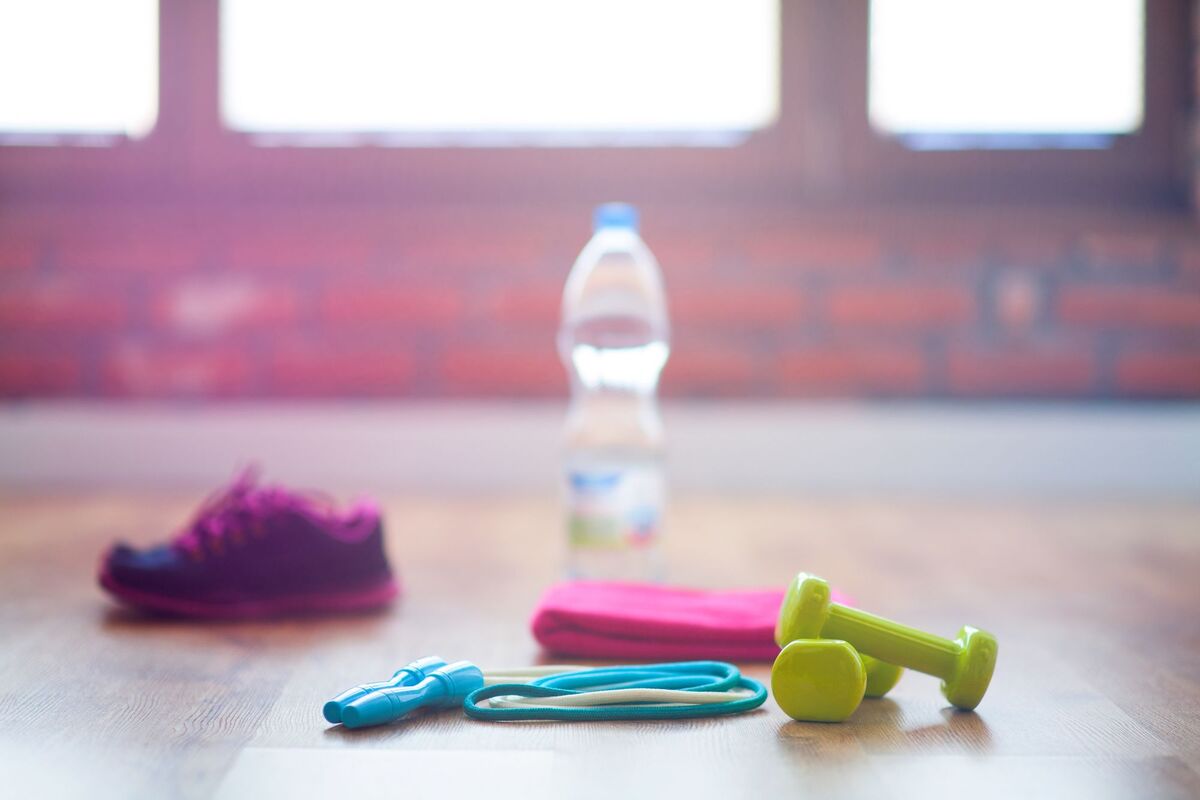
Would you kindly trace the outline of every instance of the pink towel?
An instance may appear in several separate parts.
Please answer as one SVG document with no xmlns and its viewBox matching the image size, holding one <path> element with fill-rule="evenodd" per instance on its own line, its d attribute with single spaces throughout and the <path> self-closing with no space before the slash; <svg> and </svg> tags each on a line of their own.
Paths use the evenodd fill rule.
<svg viewBox="0 0 1200 800">
<path fill-rule="evenodd" d="M 656 660 L 682 660 L 773 661 L 779 650 L 773 639 L 775 622 L 785 592 L 778 590 L 740 591 L 707 591 L 633 583 L 576 581 L 554 585 L 543 596 L 531 622 L 534 637 L 546 650 L 557 655 L 637 661 Z M 846 598 L 834 591 L 833 599 L 846 603 Z"/>
</svg>

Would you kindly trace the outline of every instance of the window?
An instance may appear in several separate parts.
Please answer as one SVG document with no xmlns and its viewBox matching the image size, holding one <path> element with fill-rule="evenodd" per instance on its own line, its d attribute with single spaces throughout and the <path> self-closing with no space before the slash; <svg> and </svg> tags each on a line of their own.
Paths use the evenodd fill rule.
<svg viewBox="0 0 1200 800">
<path fill-rule="evenodd" d="M 367 139 L 395 144 L 728 144 L 771 124 L 777 115 L 779 90 L 779 0 L 607 0 L 599 2 L 548 0 L 224 0 L 221 10 L 221 103 L 224 120 L 232 129 L 260 134 L 301 134 L 266 138 L 269 142 L 350 144 Z"/>
<path fill-rule="evenodd" d="M 1142 0 L 872 0 L 870 12 L 869 118 L 876 130 L 906 136 L 915 147 L 993 146 L 1036 147 L 1105 145 L 1113 135 L 1134 133 L 1143 121 L 1143 78 L 1145 11 Z"/>
<path fill-rule="evenodd" d="M 532 203 L 587 205 L 616 195 L 644 203 L 698 202 L 838 207 L 862 203 L 1098 204 L 1178 206 L 1185 202 L 1192 75 L 1191 0 L 478 0 L 0 0 L 0 184 L 5 200 L 93 197 L 173 200 L 185 195 L 215 200 L 479 204 Z M 106 147 L 45 147 L 65 143 Z"/>
<path fill-rule="evenodd" d="M 6 140 L 33 143 L 55 143 L 87 136 L 98 143 L 115 136 L 143 137 L 154 127 L 158 108 L 158 0 L 0 0 L 0 133 Z"/>
</svg>

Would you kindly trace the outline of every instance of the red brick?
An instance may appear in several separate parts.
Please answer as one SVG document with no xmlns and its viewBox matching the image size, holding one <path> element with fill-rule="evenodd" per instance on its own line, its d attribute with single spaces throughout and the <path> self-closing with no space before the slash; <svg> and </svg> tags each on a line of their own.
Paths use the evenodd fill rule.
<svg viewBox="0 0 1200 800">
<path fill-rule="evenodd" d="M 200 245 L 191 237 L 173 237 L 165 235 L 146 235 L 115 238 L 69 239 L 59 242 L 56 250 L 58 267 L 68 271 L 158 272 L 163 271 L 183 272 L 197 268 L 201 259 Z"/>
<path fill-rule="evenodd" d="M 711 269 L 716 261 L 716 249 L 715 242 L 696 238 L 695 231 L 671 235 L 658 235 L 648 232 L 646 235 L 648 244 L 666 276 L 677 275 L 682 278 L 697 272 Z"/>
<path fill-rule="evenodd" d="M 995 289 L 995 310 L 998 321 L 1011 331 L 1026 330 L 1031 326 L 1044 302 L 1043 286 L 1031 276 L 1021 272 L 1005 272 L 998 280 Z"/>
<path fill-rule="evenodd" d="M 239 330 L 272 328 L 294 322 L 298 318 L 299 302 L 295 290 L 287 286 L 269 286 L 234 276 L 178 283 L 164 287 L 152 301 L 152 314 L 155 324 L 161 328 L 190 335 L 213 335 Z"/>
<path fill-rule="evenodd" d="M 356 348 L 350 344 L 337 347 L 328 346 L 286 347 L 273 354 L 269 363 L 270 386 L 273 394 L 307 397 L 322 396 L 390 396 L 402 394 L 412 386 L 415 370 L 415 358 L 409 353 L 400 349 Z"/>
<path fill-rule="evenodd" d="M 916 348 L 851 346 L 832 346 L 826 349 L 810 349 L 786 353 L 778 359 L 777 372 L 784 388 L 801 394 L 822 395 L 853 395 L 861 393 L 877 393 L 910 395 L 922 393 L 926 387 L 926 366 L 921 353 Z"/>
<path fill-rule="evenodd" d="M 487 305 L 489 317 L 504 323 L 531 324 L 543 327 L 557 325 L 561 317 L 562 287 L 540 287 L 536 288 L 516 287 L 504 287 L 496 292 Z"/>
<path fill-rule="evenodd" d="M 986 239 L 982 234 L 934 232 L 917 238 L 910 239 L 897 246 L 905 255 L 909 265 L 918 269 L 935 268 L 950 268 L 959 269 L 981 264 L 986 257 L 988 246 Z"/>
<path fill-rule="evenodd" d="M 279 270 L 308 269 L 331 273 L 364 268 L 370 263 L 375 248 L 371 242 L 363 239 L 332 236 L 321 234 L 307 234 L 303 230 L 248 238 L 237 238 L 228 246 L 227 265 L 234 269 L 254 270 L 263 269 Z"/>
<path fill-rule="evenodd" d="M 79 393 L 81 386 L 81 366 L 77 358 L 65 354 L 45 355 L 20 354 L 0 354 L 0 396 L 13 397 L 36 395 L 63 395 Z"/>
<path fill-rule="evenodd" d="M 28 271 L 34 268 L 40 255 L 40 248 L 35 242 L 10 239 L 0 239 L 0 271 Z"/>
<path fill-rule="evenodd" d="M 1194 240 L 1189 240 L 1179 243 L 1177 256 L 1180 270 L 1184 275 L 1195 279 L 1200 277 L 1200 241 Z"/>
<path fill-rule="evenodd" d="M 828 269 L 862 269 L 879 265 L 884 259 L 883 248 L 875 236 L 859 233 L 830 233 L 799 229 L 795 230 L 768 231 L 757 234 L 747 243 L 746 250 L 751 265 Z"/>
<path fill-rule="evenodd" d="M 383 285 L 336 285 L 325 292 L 320 301 L 321 316 L 330 324 L 339 325 L 350 323 L 380 323 L 400 328 L 415 325 L 447 326 L 461 318 L 464 303 L 457 288 L 415 287 L 391 283 Z"/>
<path fill-rule="evenodd" d="M 835 327 L 937 328 L 969 322 L 975 315 L 975 298 L 966 287 L 913 287 L 905 285 L 897 285 L 889 288 L 877 287 L 845 287 L 832 290 L 827 301 L 827 311 L 830 324 Z"/>
<path fill-rule="evenodd" d="M 769 327 L 776 327 L 796 322 L 801 316 L 803 300 L 799 291 L 790 287 L 743 288 L 736 286 L 698 285 L 681 286 L 668 297 L 672 317 L 682 323 Z"/>
<path fill-rule="evenodd" d="M 120 346 L 109 354 L 104 364 L 104 381 L 106 392 L 120 396 L 147 397 L 201 397 L 245 395 L 249 392 L 254 371 L 247 354 L 232 343 L 202 348 L 151 348 L 134 345 Z"/>
<path fill-rule="evenodd" d="M 433 231 L 400 244 L 398 258 L 405 265 L 434 275 L 446 270 L 459 271 L 530 271 L 538 269 L 544 263 L 550 243 L 546 238 L 536 233 L 524 234 L 501 234 L 472 230 L 468 236 L 461 232 Z M 563 266 L 564 281 L 569 263 Z"/>
<path fill-rule="evenodd" d="M 1097 232 L 1084 235 L 1080 241 L 1085 260 L 1091 265 L 1101 267 L 1124 267 L 1147 268 L 1160 264 L 1163 256 L 1165 243 L 1163 237 L 1153 232 L 1139 232 L 1103 233 Z"/>
<path fill-rule="evenodd" d="M 1173 291 L 1163 288 L 1119 287 L 1075 287 L 1064 290 L 1058 305 L 1058 313 L 1063 320 L 1069 323 L 1111 327 L 1188 328 L 1200 328 L 1200 292 Z"/>
<path fill-rule="evenodd" d="M 568 377 L 554 350 L 553 341 L 547 341 L 544 347 L 530 348 L 507 347 L 492 345 L 460 345 L 449 348 L 440 361 L 440 374 L 445 387 L 452 394 L 482 396 L 501 395 L 565 396 L 568 391 Z"/>
<path fill-rule="evenodd" d="M 750 351 L 694 346 L 686 346 L 672 351 L 662 376 L 663 392 L 675 396 L 687 396 L 697 394 L 744 395 L 753 392 L 755 380 L 761 371 L 757 356 Z"/>
<path fill-rule="evenodd" d="M 1126 353 L 1118 358 L 1115 373 L 1116 386 L 1120 392 L 1137 395 L 1200 398 L 1200 349 L 1187 351 L 1155 351 Z"/>
<path fill-rule="evenodd" d="M 1010 229 L 1005 231 L 997 246 L 999 259 L 1007 265 L 1034 266 L 1040 267 L 1061 265 L 1069 261 L 1076 237 L 1066 233 L 1025 232 L 1018 229 Z"/>
<path fill-rule="evenodd" d="M 59 281 L 53 282 L 13 285 L 0 289 L 0 326 L 11 331 L 27 330 L 88 332 L 118 329 L 128 320 L 126 300 L 116 292 Z"/>
<path fill-rule="evenodd" d="M 1021 395 L 1061 395 L 1076 396 L 1086 394 L 1094 387 L 1096 379 L 1096 364 L 1094 354 L 1084 350 L 1058 352 L 957 350 L 949 354 L 947 369 L 948 388 L 955 394 L 988 396 Z"/>
</svg>

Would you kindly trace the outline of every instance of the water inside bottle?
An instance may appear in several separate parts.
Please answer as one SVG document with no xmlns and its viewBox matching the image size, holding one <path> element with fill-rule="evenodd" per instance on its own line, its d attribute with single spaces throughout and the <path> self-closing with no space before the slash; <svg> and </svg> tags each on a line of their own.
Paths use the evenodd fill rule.
<svg viewBox="0 0 1200 800">
<path fill-rule="evenodd" d="M 578 324 L 569 343 L 570 359 L 575 375 L 586 390 L 626 391 L 644 395 L 653 392 L 669 355 L 669 344 L 648 321 L 640 317 L 612 316 L 591 319 Z"/>
</svg>

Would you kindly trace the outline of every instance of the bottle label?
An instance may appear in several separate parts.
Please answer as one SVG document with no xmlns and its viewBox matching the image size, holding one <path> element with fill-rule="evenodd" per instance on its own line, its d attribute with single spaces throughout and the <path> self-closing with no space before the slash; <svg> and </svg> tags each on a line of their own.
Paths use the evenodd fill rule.
<svg viewBox="0 0 1200 800">
<path fill-rule="evenodd" d="M 613 549 L 648 546 L 656 540 L 659 532 L 664 495 L 662 469 L 652 466 L 573 469 L 567 471 L 567 505 L 569 542 L 572 547 Z"/>
</svg>

